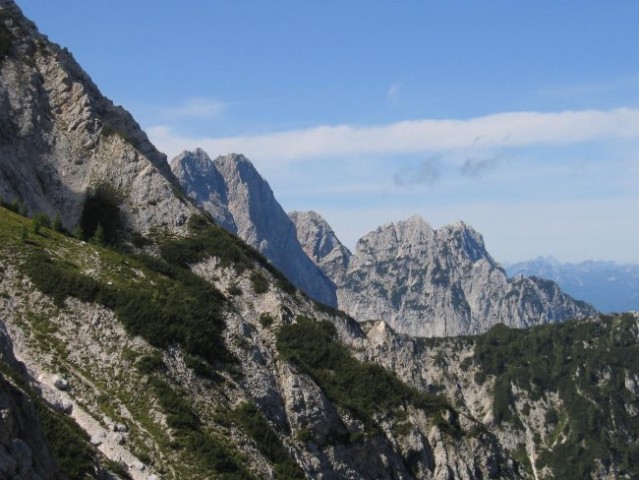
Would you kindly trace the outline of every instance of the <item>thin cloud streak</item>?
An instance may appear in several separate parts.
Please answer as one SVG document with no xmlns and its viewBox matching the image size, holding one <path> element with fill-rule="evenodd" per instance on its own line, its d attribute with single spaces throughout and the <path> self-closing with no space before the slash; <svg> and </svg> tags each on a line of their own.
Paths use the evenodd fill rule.
<svg viewBox="0 0 639 480">
<path fill-rule="evenodd" d="M 190 117 L 195 118 L 209 118 L 218 116 L 225 110 L 225 104 L 216 100 L 198 97 L 189 99 L 179 106 L 167 108 L 163 113 L 170 118 L 186 118 Z"/>
<path fill-rule="evenodd" d="M 380 126 L 357 126 L 351 125 L 323 126 L 252 136 L 240 136 L 225 138 L 181 136 L 169 126 L 157 126 L 147 129 L 151 140 L 163 151 L 172 156 L 184 149 L 203 148 L 212 156 L 233 152 L 241 152 L 252 158 L 286 163 L 321 158 L 339 158 L 366 155 L 395 154 L 408 154 L 449 151 L 470 147 L 486 149 L 540 145 L 565 145 L 595 140 L 619 138 L 639 138 L 639 109 L 621 108 L 607 111 L 596 110 L 568 111 L 551 113 L 531 112 L 515 112 L 495 114 L 466 120 L 444 119 L 429 119 L 399 122 Z"/>
</svg>

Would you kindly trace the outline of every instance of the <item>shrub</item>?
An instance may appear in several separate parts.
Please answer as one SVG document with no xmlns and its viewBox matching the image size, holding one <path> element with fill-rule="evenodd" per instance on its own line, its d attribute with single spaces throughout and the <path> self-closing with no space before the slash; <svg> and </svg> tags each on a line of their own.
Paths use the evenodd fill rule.
<svg viewBox="0 0 639 480">
<path fill-rule="evenodd" d="M 273 324 L 274 320 L 272 316 L 268 313 L 265 312 L 260 315 L 259 320 L 260 323 L 262 327 L 267 328 L 271 326 Z"/>
<path fill-rule="evenodd" d="M 47 215 L 43 213 L 37 213 L 32 218 L 32 228 L 34 233 L 40 234 L 41 228 L 45 227 L 46 228 L 50 228 L 50 221 Z"/>
<path fill-rule="evenodd" d="M 304 473 L 291 457 L 275 433 L 254 404 L 245 402 L 234 411 L 233 416 L 243 430 L 254 440 L 259 451 L 276 466 L 277 479 L 306 479 Z"/>
<path fill-rule="evenodd" d="M 256 271 L 252 272 L 250 279 L 252 283 L 254 293 L 258 294 L 262 294 L 268 292 L 269 286 L 267 279 L 260 273 Z"/>
<path fill-rule="evenodd" d="M 235 283 L 231 283 L 233 284 L 230 284 L 227 290 L 228 293 L 233 296 L 238 296 L 242 295 L 242 289 Z"/>
<path fill-rule="evenodd" d="M 214 287 L 190 272 L 182 271 L 166 264 L 164 270 L 175 276 L 163 288 L 162 284 L 155 285 L 153 291 L 136 288 L 118 287 L 105 284 L 83 274 L 73 265 L 55 261 L 44 252 L 37 250 L 28 255 L 23 268 L 39 290 L 53 297 L 55 303 L 61 306 L 68 295 L 84 301 L 98 303 L 114 311 L 127 330 L 134 335 L 140 335 L 156 347 L 163 348 L 178 344 L 188 353 L 199 356 L 212 363 L 217 361 L 230 362 L 232 358 L 225 346 L 221 334 L 224 328 L 222 313 L 223 297 Z"/>
<path fill-rule="evenodd" d="M 361 362 L 352 357 L 348 349 L 335 341 L 336 332 L 334 326 L 326 321 L 316 322 L 304 317 L 298 317 L 296 323 L 282 326 L 277 333 L 277 348 L 281 357 L 296 364 L 316 381 L 331 401 L 351 411 L 357 416 L 370 428 L 374 428 L 373 413 L 392 411 L 408 403 L 429 412 L 438 412 L 445 408 L 452 410 L 442 398 L 424 393 L 418 392 L 401 382 L 396 375 L 375 363 Z"/>
</svg>

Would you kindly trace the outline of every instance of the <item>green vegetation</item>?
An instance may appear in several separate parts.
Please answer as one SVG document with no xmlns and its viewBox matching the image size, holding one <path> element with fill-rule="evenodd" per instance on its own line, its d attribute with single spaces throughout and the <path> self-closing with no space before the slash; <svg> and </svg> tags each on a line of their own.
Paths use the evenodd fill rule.
<svg viewBox="0 0 639 480">
<path fill-rule="evenodd" d="M 190 272 L 173 267 L 160 260 L 141 257 L 147 268 L 166 275 L 162 281 L 145 289 L 141 286 L 111 285 L 82 273 L 77 266 L 53 258 L 43 251 L 34 249 L 27 257 L 23 269 L 39 290 L 53 297 L 58 306 L 69 296 L 83 301 L 97 303 L 115 311 L 118 318 L 131 334 L 141 336 L 157 347 L 165 348 L 179 343 L 187 353 L 199 356 L 212 363 L 219 361 L 229 361 L 231 358 L 224 345 L 221 335 L 224 325 L 222 314 L 224 298 L 214 287 Z"/>
<path fill-rule="evenodd" d="M 305 479 L 306 477 L 301 469 L 290 456 L 288 452 L 284 447 L 275 433 L 261 414 L 255 405 L 251 403 L 242 403 L 233 413 L 233 417 L 242 429 L 254 440 L 259 451 L 270 461 L 275 465 L 276 477 L 279 480 L 286 480 Z"/>
<path fill-rule="evenodd" d="M 259 320 L 260 323 L 262 327 L 267 328 L 271 326 L 273 324 L 274 320 L 272 316 L 268 313 L 265 312 L 260 315 Z"/>
<path fill-rule="evenodd" d="M 22 376 L 14 370 L 4 361 L 0 359 L 0 390 L 9 395 L 20 395 L 24 393 L 30 398 L 33 405 L 44 436 L 54 460 L 61 473 L 69 480 L 84 480 L 88 478 L 96 478 L 97 453 L 90 443 L 88 435 L 77 425 L 73 419 L 61 413 L 53 411 L 39 396 Z M 10 378 L 23 391 L 21 392 L 9 382 L 5 380 L 4 376 Z M 23 428 L 26 426 L 19 426 L 16 428 Z"/>
<path fill-rule="evenodd" d="M 171 264 L 186 268 L 190 265 L 211 257 L 219 259 L 221 267 L 232 267 L 239 273 L 253 269 L 255 264 L 261 265 L 276 278 L 278 287 L 286 291 L 295 291 L 295 289 L 286 278 L 265 259 L 258 251 L 244 243 L 241 239 L 230 234 L 220 227 L 211 223 L 207 218 L 195 215 L 189 219 L 189 227 L 190 235 L 185 238 L 175 238 L 165 239 L 160 242 L 160 252 L 162 257 Z M 258 288 L 263 288 L 258 279 Z M 252 280 L 255 288 L 256 280 Z"/>
<path fill-rule="evenodd" d="M 48 442 L 55 460 L 62 473 L 70 480 L 83 480 L 88 477 L 95 479 L 96 453 L 90 443 L 88 435 L 71 418 L 50 409 L 39 399 L 35 404 L 43 430 L 44 435 Z"/>
<path fill-rule="evenodd" d="M 537 467 L 549 466 L 557 479 L 583 479 L 594 470 L 597 458 L 606 466 L 614 464 L 618 473 L 639 477 L 639 447 L 633 439 L 639 438 L 639 422 L 626 411 L 625 404 L 636 404 L 636 396 L 624 387 L 626 372 L 639 373 L 639 351 L 637 321 L 629 314 L 612 317 L 603 317 L 598 321 L 574 321 L 561 324 L 539 326 L 528 330 L 512 330 L 500 324 L 476 339 L 475 359 L 485 373 L 496 377 L 494 396 L 494 415 L 498 422 L 518 420 L 514 417 L 511 385 L 515 384 L 529 392 L 532 400 L 540 399 L 548 392 L 557 392 L 563 404 L 564 411 L 549 410 L 546 416 L 547 423 L 555 428 L 555 432 L 546 444 L 537 446 L 543 449 Z M 566 441 L 557 441 L 561 435 L 565 435 Z"/>
<path fill-rule="evenodd" d="M 268 292 L 269 286 L 267 279 L 258 271 L 252 272 L 250 277 L 252 284 L 254 293 L 258 294 L 262 294 Z"/>
<path fill-rule="evenodd" d="M 166 381 L 156 377 L 151 377 L 150 384 L 158 399 L 160 405 L 167 415 L 167 425 L 173 429 L 174 437 L 170 445 L 173 450 L 182 451 L 192 464 L 198 466 L 203 473 L 218 474 L 223 474 L 222 478 L 230 480 L 253 479 L 252 475 L 243 467 L 243 459 L 228 446 L 214 435 L 204 430 L 201 422 L 190 401 L 182 394 L 174 390 Z"/>
<path fill-rule="evenodd" d="M 327 321 L 317 322 L 305 317 L 298 317 L 296 323 L 282 326 L 277 333 L 277 348 L 281 357 L 294 363 L 314 379 L 333 403 L 349 410 L 364 422 L 370 430 L 375 430 L 374 414 L 395 411 L 410 404 L 433 414 L 434 421 L 450 433 L 459 433 L 459 424 L 451 425 L 444 421 L 439 413 L 444 410 L 450 411 L 455 420 L 456 414 L 443 398 L 418 392 L 401 382 L 393 373 L 374 363 L 361 362 L 352 357 L 348 349 L 335 341 L 336 333 L 334 326 Z"/>
<path fill-rule="evenodd" d="M 41 228 L 51 228 L 50 221 L 47 215 L 43 213 L 37 213 L 32 218 L 32 229 L 35 234 L 40 234 Z"/>
</svg>

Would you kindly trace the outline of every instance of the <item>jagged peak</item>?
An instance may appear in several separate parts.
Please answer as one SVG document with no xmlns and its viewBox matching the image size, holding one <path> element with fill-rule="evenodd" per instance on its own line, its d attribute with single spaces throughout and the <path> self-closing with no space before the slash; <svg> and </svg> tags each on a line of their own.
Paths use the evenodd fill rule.
<svg viewBox="0 0 639 480">
<path fill-rule="evenodd" d="M 200 148 L 196 148 L 196 149 L 192 151 L 188 150 L 183 151 L 171 160 L 171 164 L 179 162 L 187 161 L 192 160 L 203 160 L 212 161 L 206 151 Z"/>
<path fill-rule="evenodd" d="M 294 211 L 288 212 L 288 216 L 295 221 L 309 221 L 321 226 L 323 228 L 332 232 L 333 231 L 328 222 L 324 219 L 322 215 L 312 209 L 307 211 Z"/>
<path fill-rule="evenodd" d="M 223 164 L 232 165 L 234 164 L 239 165 L 246 165 L 252 167 L 254 170 L 255 168 L 253 164 L 247 157 L 240 153 L 233 152 L 223 155 L 219 155 L 214 161 L 219 164 Z"/>
</svg>

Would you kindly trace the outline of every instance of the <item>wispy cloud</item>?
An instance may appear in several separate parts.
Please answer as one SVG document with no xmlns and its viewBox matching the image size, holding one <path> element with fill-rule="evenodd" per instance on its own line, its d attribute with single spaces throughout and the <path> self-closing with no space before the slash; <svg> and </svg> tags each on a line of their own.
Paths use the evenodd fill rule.
<svg viewBox="0 0 639 480">
<path fill-rule="evenodd" d="M 166 108 L 164 111 L 164 115 L 169 118 L 210 118 L 220 115 L 224 110 L 225 104 L 216 100 L 208 98 L 197 97 L 188 99 L 181 104 L 173 107 Z"/>
<path fill-rule="evenodd" d="M 394 175 L 394 182 L 396 186 L 415 185 L 424 185 L 431 186 L 436 184 L 440 179 L 442 172 L 441 159 L 438 157 L 432 157 L 424 160 L 414 167 L 402 169 Z"/>
<path fill-rule="evenodd" d="M 477 158 L 467 157 L 460 169 L 461 174 L 473 178 L 479 178 L 485 173 L 497 167 L 502 162 L 505 160 L 505 153 L 498 153 L 490 156 Z"/>
<path fill-rule="evenodd" d="M 618 138 L 639 138 L 639 109 L 620 108 L 612 110 L 590 110 L 543 113 L 539 112 L 520 112 L 502 113 L 464 120 L 450 119 L 429 119 L 406 121 L 377 126 L 337 125 L 292 130 L 252 136 L 240 136 L 223 138 L 182 136 L 168 126 L 156 126 L 148 129 L 151 140 L 163 151 L 172 156 L 183 149 L 201 147 L 213 155 L 239 151 L 250 157 L 285 163 L 320 158 L 342 158 L 352 156 L 429 153 L 472 148 L 491 150 L 503 148 L 544 145 L 566 145 L 588 141 Z"/>
<path fill-rule="evenodd" d="M 392 104 L 396 104 L 399 100 L 400 95 L 400 91 L 402 86 L 401 82 L 392 83 L 387 92 L 387 97 L 388 101 Z"/>
</svg>

